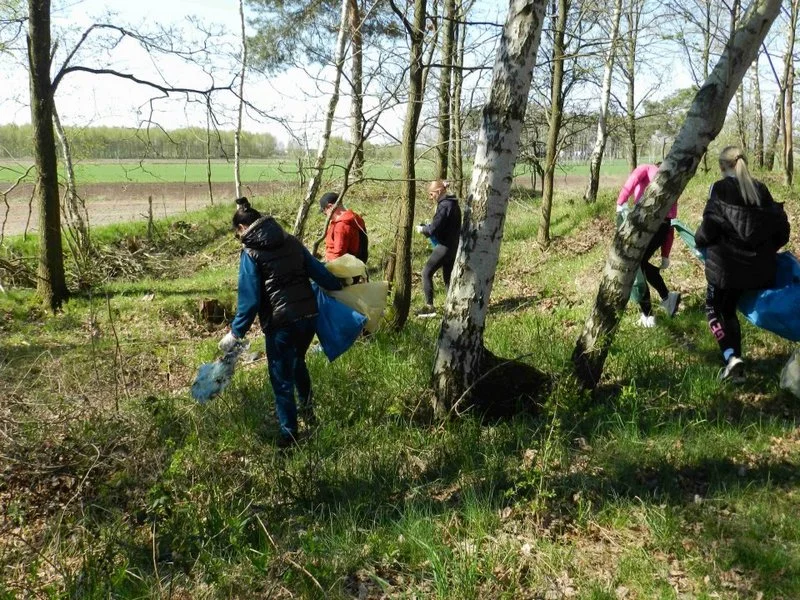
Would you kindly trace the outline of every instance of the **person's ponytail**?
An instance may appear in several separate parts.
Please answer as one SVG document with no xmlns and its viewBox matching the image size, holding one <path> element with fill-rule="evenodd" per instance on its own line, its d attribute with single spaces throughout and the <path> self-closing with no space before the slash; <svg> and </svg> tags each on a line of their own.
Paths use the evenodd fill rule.
<svg viewBox="0 0 800 600">
<path fill-rule="evenodd" d="M 255 209 L 251 206 L 247 197 L 240 197 L 235 200 L 238 207 L 232 218 L 232 225 L 235 230 L 241 225 L 248 227 L 262 216 L 260 212 Z"/>
<path fill-rule="evenodd" d="M 746 158 L 740 148 L 736 146 L 728 146 L 721 151 L 719 159 L 720 166 L 723 171 L 731 171 L 735 174 L 740 192 L 746 204 L 756 205 L 760 204 L 761 199 L 748 168 Z"/>
</svg>

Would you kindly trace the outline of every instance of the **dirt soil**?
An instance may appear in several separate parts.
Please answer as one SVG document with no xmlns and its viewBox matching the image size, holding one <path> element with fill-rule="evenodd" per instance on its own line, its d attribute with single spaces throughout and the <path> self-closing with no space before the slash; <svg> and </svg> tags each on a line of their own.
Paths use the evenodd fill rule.
<svg viewBox="0 0 800 600">
<path fill-rule="evenodd" d="M 162 218 L 209 206 L 208 187 L 205 182 L 195 183 L 171 182 L 167 183 L 120 183 L 88 184 L 79 186 L 79 193 L 86 202 L 91 226 L 148 219 L 148 197 L 152 197 L 154 218 Z M 16 188 L 7 198 L 7 206 L 0 205 L 0 226 L 5 236 L 37 231 L 38 211 L 34 205 L 32 211 L 30 201 L 34 186 L 27 184 Z M 245 194 L 252 197 L 266 196 L 279 190 L 285 192 L 290 189 L 298 189 L 294 184 L 283 182 L 254 182 L 244 184 Z M 586 184 L 586 175 L 557 175 L 554 180 L 556 189 L 581 194 Z M 213 184 L 214 203 L 230 202 L 235 196 L 233 182 Z M 619 177 L 601 177 L 600 188 L 620 186 L 624 180 Z M 530 189 L 530 176 L 516 177 L 515 184 Z M 540 189 L 541 182 L 537 180 L 537 188 Z"/>
<path fill-rule="evenodd" d="M 174 182 L 170 183 L 142 183 L 86 184 L 79 187 L 80 196 L 85 199 L 91 226 L 148 219 L 148 197 L 152 197 L 153 212 L 156 219 L 202 208 L 209 205 L 208 185 L 204 183 L 192 183 Z M 4 235 L 14 235 L 37 231 L 38 213 L 36 206 L 31 210 L 30 201 L 33 190 L 33 185 L 22 185 L 9 195 L 7 206 L 0 203 L 0 225 L 5 222 Z M 243 184 L 247 196 L 266 196 L 280 189 L 285 190 L 294 185 L 280 182 L 255 182 Z M 215 204 L 230 202 L 235 198 L 234 183 L 214 183 L 212 189 Z"/>
</svg>

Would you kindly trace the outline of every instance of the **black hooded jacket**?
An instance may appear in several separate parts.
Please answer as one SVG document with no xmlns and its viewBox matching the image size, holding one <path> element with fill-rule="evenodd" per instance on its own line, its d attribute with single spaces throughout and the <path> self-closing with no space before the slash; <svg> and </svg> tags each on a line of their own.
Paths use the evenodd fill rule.
<svg viewBox="0 0 800 600">
<path fill-rule="evenodd" d="M 264 216 L 252 224 L 242 236 L 241 240 L 244 246 L 244 250 L 254 261 L 258 267 L 263 286 L 263 292 L 259 310 L 259 318 L 262 330 L 281 327 L 300 319 L 316 315 L 318 311 L 315 296 L 309 281 L 309 274 L 305 266 L 304 246 L 295 237 L 285 232 L 279 224 L 270 216 Z"/>
<path fill-rule="evenodd" d="M 422 231 L 425 236 L 435 238 L 438 243 L 446 247 L 454 253 L 457 249 L 459 240 L 462 219 L 461 210 L 456 196 L 448 195 L 438 201 L 436 212 L 430 224 L 423 227 Z"/>
<path fill-rule="evenodd" d="M 757 205 L 747 204 L 741 194 L 736 177 L 727 177 L 714 183 L 703 216 L 702 222 L 695 235 L 697 247 L 707 249 L 705 272 L 708 283 L 722 289 L 743 290 L 768 288 L 774 284 L 776 269 L 776 252 L 789 241 L 790 226 L 782 204 L 775 202 L 766 186 L 761 182 L 753 180 L 760 200 Z"/>
</svg>

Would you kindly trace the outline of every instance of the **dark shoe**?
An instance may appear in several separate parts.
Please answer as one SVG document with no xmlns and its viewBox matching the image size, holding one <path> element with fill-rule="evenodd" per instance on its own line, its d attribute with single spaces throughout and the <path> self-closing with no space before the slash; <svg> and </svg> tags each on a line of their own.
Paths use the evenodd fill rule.
<svg viewBox="0 0 800 600">
<path fill-rule="evenodd" d="M 295 435 L 287 434 L 289 435 L 280 435 L 276 444 L 279 449 L 284 450 L 294 447 L 298 442 L 296 433 Z"/>
<path fill-rule="evenodd" d="M 301 421 L 302 421 L 306 428 L 316 427 L 318 423 L 315 413 L 313 408 L 301 408 L 298 415 Z"/>
</svg>

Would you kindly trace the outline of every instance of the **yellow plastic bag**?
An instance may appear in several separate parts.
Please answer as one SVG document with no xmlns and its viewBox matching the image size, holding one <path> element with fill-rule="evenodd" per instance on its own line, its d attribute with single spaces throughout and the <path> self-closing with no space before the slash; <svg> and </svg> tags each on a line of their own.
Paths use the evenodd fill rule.
<svg viewBox="0 0 800 600">
<path fill-rule="evenodd" d="M 341 290 L 329 292 L 330 296 L 369 318 L 364 328 L 369 332 L 374 332 L 379 328 L 387 302 L 389 286 L 387 281 L 361 283 L 348 286 Z"/>
<path fill-rule="evenodd" d="M 326 268 L 337 278 L 344 279 L 359 277 L 366 277 L 366 266 L 361 260 L 350 254 L 345 254 L 325 264 Z"/>
</svg>

